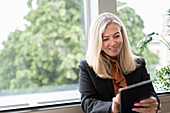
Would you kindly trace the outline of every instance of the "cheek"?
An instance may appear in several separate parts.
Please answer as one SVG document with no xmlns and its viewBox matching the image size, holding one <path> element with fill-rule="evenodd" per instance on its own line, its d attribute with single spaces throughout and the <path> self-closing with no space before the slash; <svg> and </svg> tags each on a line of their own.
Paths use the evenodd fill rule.
<svg viewBox="0 0 170 113">
<path fill-rule="evenodd" d="M 120 42 L 121 48 L 123 44 L 123 41 Z"/>
<path fill-rule="evenodd" d="M 102 42 L 102 50 L 104 48 L 105 44 L 106 43 Z"/>
<path fill-rule="evenodd" d="M 102 44 L 102 49 L 105 49 L 106 48 L 108 44 L 105 42 L 103 43 Z"/>
<path fill-rule="evenodd" d="M 122 48 L 123 42 L 122 36 L 119 41 L 119 43 L 121 46 Z"/>
</svg>

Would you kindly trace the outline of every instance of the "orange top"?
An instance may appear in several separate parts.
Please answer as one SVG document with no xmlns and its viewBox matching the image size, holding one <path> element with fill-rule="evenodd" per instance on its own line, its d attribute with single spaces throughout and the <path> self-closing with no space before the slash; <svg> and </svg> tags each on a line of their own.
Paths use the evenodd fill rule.
<svg viewBox="0 0 170 113">
<path fill-rule="evenodd" d="M 119 88 L 126 87 L 127 86 L 126 81 L 124 75 L 123 75 L 119 65 L 117 61 L 115 59 L 111 59 L 112 66 L 111 70 L 111 74 L 114 87 L 115 95 L 116 96 L 119 92 L 118 93 Z"/>
</svg>

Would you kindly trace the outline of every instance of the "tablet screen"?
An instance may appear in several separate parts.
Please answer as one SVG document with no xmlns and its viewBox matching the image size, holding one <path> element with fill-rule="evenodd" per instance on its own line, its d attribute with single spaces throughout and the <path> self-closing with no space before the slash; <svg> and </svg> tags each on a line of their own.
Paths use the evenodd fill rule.
<svg viewBox="0 0 170 113">
<path fill-rule="evenodd" d="M 120 109 L 121 113 L 137 113 L 134 111 L 132 111 L 133 106 L 134 108 L 134 103 L 137 102 L 138 102 L 143 99 L 148 98 L 151 96 L 152 88 L 152 82 L 151 80 L 148 80 L 135 84 L 122 88 L 119 89 L 120 97 Z"/>
</svg>

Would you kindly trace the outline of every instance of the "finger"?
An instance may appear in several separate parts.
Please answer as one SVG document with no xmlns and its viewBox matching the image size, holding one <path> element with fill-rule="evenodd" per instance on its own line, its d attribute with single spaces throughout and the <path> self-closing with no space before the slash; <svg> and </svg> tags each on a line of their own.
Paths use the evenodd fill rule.
<svg viewBox="0 0 170 113">
<path fill-rule="evenodd" d="M 151 109 L 149 108 L 132 108 L 132 111 L 134 111 L 142 113 L 143 112 L 144 113 L 148 113 L 146 112 L 150 113 Z"/>
<path fill-rule="evenodd" d="M 113 99 L 112 110 L 115 112 L 120 112 L 120 110 L 118 100 L 115 96 Z"/>
<path fill-rule="evenodd" d="M 119 98 L 114 97 L 113 100 L 114 103 L 119 104 L 120 104 Z"/>
<path fill-rule="evenodd" d="M 157 104 L 141 103 L 143 104 L 139 103 L 136 103 L 134 104 L 135 108 L 131 109 L 134 111 L 144 113 L 148 113 L 146 112 L 152 113 L 150 112 L 154 113 L 153 112 L 155 113 L 157 109 Z M 137 108 L 137 106 L 138 106 L 138 107 Z"/>
<path fill-rule="evenodd" d="M 139 107 L 139 106 L 144 107 L 155 108 L 156 110 L 158 106 L 158 102 L 152 102 L 148 103 L 134 103 L 134 106 Z"/>
<path fill-rule="evenodd" d="M 115 98 L 120 99 L 120 95 L 118 93 Z"/>
<path fill-rule="evenodd" d="M 149 97 L 151 98 L 144 99 L 139 102 L 141 103 L 147 103 L 156 102 L 157 101 L 155 97 Z"/>
<path fill-rule="evenodd" d="M 150 103 L 134 103 L 134 106 L 139 107 L 139 106 L 142 107 L 150 107 Z"/>
<path fill-rule="evenodd" d="M 132 111 L 134 111 L 142 113 L 155 113 L 157 109 L 145 108 L 132 108 Z"/>
<path fill-rule="evenodd" d="M 117 93 L 116 98 L 120 98 L 120 94 L 118 94 Z"/>
<path fill-rule="evenodd" d="M 120 95 L 118 94 L 117 93 L 116 98 L 117 100 L 120 105 Z"/>
</svg>

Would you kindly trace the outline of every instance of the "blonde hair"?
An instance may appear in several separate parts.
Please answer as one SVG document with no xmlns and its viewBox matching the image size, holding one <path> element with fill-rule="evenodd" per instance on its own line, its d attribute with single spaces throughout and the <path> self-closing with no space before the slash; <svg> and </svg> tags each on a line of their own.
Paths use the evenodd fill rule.
<svg viewBox="0 0 170 113">
<path fill-rule="evenodd" d="M 107 12 L 100 14 L 92 24 L 91 23 L 88 39 L 88 48 L 86 54 L 86 60 L 90 67 L 92 67 L 95 72 L 99 77 L 104 78 L 111 78 L 110 73 L 111 75 L 110 67 L 111 69 L 110 58 L 110 57 L 105 54 L 104 53 L 101 49 L 102 49 L 102 35 L 107 25 L 113 22 L 119 26 L 121 30 L 123 41 L 123 43 L 121 51 L 118 57 L 119 63 L 120 66 L 123 73 L 126 74 L 130 73 L 135 70 L 137 65 L 135 61 L 135 57 L 133 57 L 128 40 L 127 34 L 124 26 L 121 20 L 115 15 L 111 13 Z"/>
</svg>

